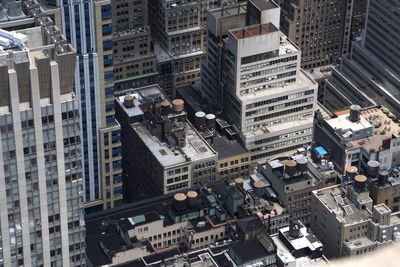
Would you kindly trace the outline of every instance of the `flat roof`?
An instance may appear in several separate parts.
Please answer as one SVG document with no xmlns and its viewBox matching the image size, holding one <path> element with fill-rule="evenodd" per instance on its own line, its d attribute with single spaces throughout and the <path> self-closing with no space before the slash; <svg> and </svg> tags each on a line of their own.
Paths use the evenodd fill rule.
<svg viewBox="0 0 400 267">
<path fill-rule="evenodd" d="M 366 210 L 357 208 L 347 197 L 347 192 L 351 188 L 345 188 L 340 185 L 336 185 L 329 187 L 313 191 L 313 193 L 324 205 L 330 212 L 336 214 L 336 218 L 343 223 L 350 224 L 354 223 L 368 220 L 370 213 Z M 342 207 L 337 201 L 343 201 L 349 212 L 344 211 Z"/>
<path fill-rule="evenodd" d="M 382 108 L 374 107 L 362 109 L 361 113 L 361 117 L 373 126 L 373 136 L 357 140 L 350 142 L 351 147 L 362 147 L 368 151 L 372 149 L 378 151 L 382 145 L 383 141 L 394 136 L 400 136 L 400 124 L 392 120 L 388 115 L 383 112 Z"/>
<path fill-rule="evenodd" d="M 372 240 L 366 237 L 360 237 L 362 238 L 353 239 L 355 240 L 347 241 L 345 242 L 346 246 L 347 246 L 352 249 L 361 248 L 366 246 L 370 246 L 376 243 L 376 241 L 372 241 Z"/>
<path fill-rule="evenodd" d="M 237 139 L 231 140 L 230 140 L 224 135 L 219 135 L 216 137 L 214 137 L 212 146 L 218 153 L 218 157 L 219 159 L 223 159 L 235 156 L 242 154 L 249 153 L 249 152 Z"/>
<path fill-rule="evenodd" d="M 366 129 L 371 128 L 372 126 L 365 118 L 361 116 L 359 121 L 358 122 L 354 122 L 350 121 L 349 116 L 350 116 L 350 112 L 351 111 L 347 110 L 340 113 L 339 113 L 337 118 L 334 118 L 327 121 L 328 125 L 330 125 L 333 129 L 345 131 L 346 130 L 351 130 L 355 132 Z"/>
<path fill-rule="evenodd" d="M 207 11 L 212 14 L 212 16 L 218 19 L 226 17 L 229 17 L 240 14 L 245 14 L 247 9 L 247 6 L 242 4 L 239 4 L 234 6 L 230 6 L 214 9 Z"/>
<path fill-rule="evenodd" d="M 109 234 L 111 238 L 107 241 L 107 246 L 117 250 L 123 246 L 123 242 L 121 242 L 119 233 L 115 234 L 116 232 L 115 224 L 118 223 L 128 230 L 140 225 L 161 220 L 164 226 L 174 224 L 169 215 L 170 211 L 178 212 L 171 208 L 174 194 L 168 194 L 128 204 L 115 208 L 99 212 L 85 216 L 86 229 L 86 240 L 87 248 L 86 250 L 89 260 L 96 266 L 110 263 L 98 243 L 104 240 L 104 233 Z M 198 191 L 198 205 L 194 208 L 187 208 L 183 213 L 189 213 L 195 210 L 200 210 L 208 207 L 212 208 L 215 203 L 209 200 L 213 197 L 215 202 L 215 194 L 204 191 Z M 193 224 L 199 221 L 193 220 Z M 188 190 L 182 191 L 187 192 Z"/>
<path fill-rule="evenodd" d="M 253 4 L 261 10 L 266 10 L 276 8 L 280 7 L 274 2 L 269 0 L 250 0 Z"/>
<path fill-rule="evenodd" d="M 117 102 L 124 111 L 129 117 L 136 116 L 145 114 L 139 106 L 148 100 L 149 98 L 154 99 L 158 98 L 157 101 L 161 102 L 165 100 L 168 100 L 166 96 L 163 92 L 158 84 L 153 84 L 148 86 L 142 87 L 135 89 L 128 89 L 118 93 L 122 95 L 116 97 Z M 133 107 L 128 108 L 124 106 L 124 97 L 128 95 L 132 96 L 134 103 Z M 172 107 L 171 102 L 169 107 Z"/>
<path fill-rule="evenodd" d="M 166 167 L 179 164 L 183 164 L 187 162 L 194 161 L 203 160 L 209 158 L 217 157 L 217 154 L 211 147 L 199 134 L 193 127 L 189 122 L 185 122 L 186 125 L 185 130 L 186 134 L 185 138 L 186 144 L 185 146 L 178 149 L 171 147 L 169 147 L 167 143 L 163 142 L 156 137 L 151 134 L 141 123 L 136 123 L 132 125 L 132 126 L 137 133 L 141 139 L 152 153 L 163 166 Z M 191 159 L 186 159 L 185 155 L 189 157 Z"/>
<path fill-rule="evenodd" d="M 242 263 L 247 263 L 246 262 L 263 258 L 269 255 L 269 254 L 264 248 L 258 241 L 254 239 L 249 239 L 251 240 L 247 240 L 235 243 L 230 245 L 230 247 L 240 259 L 241 259 Z"/>
</svg>

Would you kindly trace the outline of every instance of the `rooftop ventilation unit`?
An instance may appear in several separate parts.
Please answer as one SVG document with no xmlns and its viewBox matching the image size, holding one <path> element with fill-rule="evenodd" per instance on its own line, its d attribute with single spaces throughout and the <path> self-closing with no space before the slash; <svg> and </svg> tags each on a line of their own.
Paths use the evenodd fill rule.
<svg viewBox="0 0 400 267">
<path fill-rule="evenodd" d="M 5 3 L 3 2 L 4 5 L 7 10 L 6 14 L 9 20 L 15 20 L 19 19 L 26 18 L 25 14 L 22 11 L 21 2 L 17 2 L 14 0 L 10 0 L 12 1 L 8 1 Z"/>
</svg>

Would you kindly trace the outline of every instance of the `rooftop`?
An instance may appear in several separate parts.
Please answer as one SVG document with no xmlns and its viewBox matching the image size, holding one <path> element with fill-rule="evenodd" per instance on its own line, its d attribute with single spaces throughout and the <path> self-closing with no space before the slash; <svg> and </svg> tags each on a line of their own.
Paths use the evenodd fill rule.
<svg viewBox="0 0 400 267">
<path fill-rule="evenodd" d="M 218 156 L 213 149 L 201 136 L 186 119 L 186 113 L 182 111 L 180 112 L 171 111 L 172 106 L 158 85 L 151 85 L 136 89 L 123 91 L 124 95 L 116 98 L 117 103 L 130 118 L 132 118 L 131 125 L 143 142 L 152 153 L 159 163 L 165 167 L 183 164 L 187 162 L 205 159 Z M 150 111 L 152 104 L 158 105 L 162 102 L 169 104 L 169 109 L 168 114 L 162 114 L 162 119 L 168 120 L 171 119 L 171 123 L 173 130 L 178 129 L 182 129 L 183 133 L 178 136 L 184 140 L 184 145 L 174 145 L 169 141 L 171 136 L 166 137 L 163 140 L 150 131 L 149 127 L 154 124 L 149 123 L 156 111 Z M 126 96 L 133 96 L 133 103 L 128 107 L 124 105 Z M 181 116 L 183 121 L 174 121 L 175 116 Z"/>
<path fill-rule="evenodd" d="M 276 245 L 277 247 L 277 255 L 285 265 L 295 261 L 295 266 L 300 267 L 310 267 L 319 266 L 327 262 L 325 260 L 323 257 L 316 255 L 321 255 L 320 251 L 322 250 L 322 244 L 312 233 L 308 233 L 308 229 L 304 226 L 300 228 L 300 237 L 292 240 L 288 239 L 284 240 L 280 239 L 285 237 L 289 230 L 289 227 L 285 227 L 279 230 L 279 234 L 272 235 L 271 237 Z M 307 252 L 303 249 L 308 248 L 310 249 Z M 304 250 L 302 251 L 298 253 L 295 252 L 301 250 Z M 289 247 L 284 244 L 290 244 Z"/>
<path fill-rule="evenodd" d="M 235 30 L 230 31 L 235 38 L 239 39 L 243 39 L 252 37 L 266 34 L 279 31 L 273 24 L 269 23 L 266 24 L 246 27 L 245 27 L 241 29 Z"/>
<path fill-rule="evenodd" d="M 256 172 L 258 173 L 250 175 L 250 179 L 246 179 L 243 184 L 243 187 L 246 192 L 246 199 L 251 208 L 255 210 L 254 214 L 263 221 L 269 217 L 278 216 L 286 212 L 285 207 L 281 205 L 278 201 L 278 197 L 276 193 L 272 188 L 269 181 L 265 178 L 263 174 Z M 252 183 L 259 181 L 262 182 L 266 185 L 265 191 L 267 197 L 259 199 L 259 201 L 255 202 L 251 199 L 256 196 L 253 193 L 253 188 Z"/>
<path fill-rule="evenodd" d="M 334 65 L 324 65 L 326 66 L 319 67 L 309 70 L 307 70 L 307 72 L 313 79 L 318 80 L 323 80 L 331 76 L 332 71 L 332 67 L 333 69 Z"/>
<path fill-rule="evenodd" d="M 217 154 L 210 146 L 198 133 L 189 122 L 186 122 L 186 129 L 185 127 L 186 137 L 185 136 L 186 145 L 178 149 L 171 147 L 165 142 L 163 142 L 153 135 L 140 123 L 133 124 L 134 129 L 145 144 L 152 153 L 163 166 L 166 167 L 179 164 L 183 164 L 188 161 L 195 161 L 209 158 L 218 156 Z"/>
<path fill-rule="evenodd" d="M 355 147 L 363 147 L 366 151 L 372 150 L 379 151 L 385 139 L 386 140 L 394 137 L 398 138 L 400 134 L 400 124 L 394 121 L 386 115 L 382 108 L 374 107 L 369 108 L 361 110 L 361 117 L 365 119 L 369 124 L 373 125 L 373 135 L 369 137 L 356 140 L 350 142 L 350 148 Z"/>
<path fill-rule="evenodd" d="M 377 242 L 375 241 L 373 241 L 367 237 L 362 237 L 349 241 L 345 241 L 346 246 L 353 250 L 354 249 L 360 248 L 368 246 L 370 246 L 375 243 Z"/>
<path fill-rule="evenodd" d="M 116 98 L 116 101 L 129 117 L 136 116 L 145 115 L 140 105 L 150 101 L 151 100 L 157 102 L 161 102 L 167 99 L 166 95 L 162 92 L 162 90 L 158 84 L 154 84 L 149 86 L 141 87 L 136 89 L 126 90 L 121 93 L 121 95 Z M 133 106 L 127 108 L 124 104 L 124 97 L 128 95 L 133 97 Z M 170 107 L 172 106 L 170 103 Z"/>
<path fill-rule="evenodd" d="M 235 243 L 230 245 L 230 249 L 232 249 L 236 255 L 240 258 L 243 263 L 258 259 L 261 259 L 268 256 L 269 254 L 265 249 L 260 243 L 259 241 L 252 239 L 248 240 L 247 240 Z"/>
<path fill-rule="evenodd" d="M 258 9 L 262 10 L 266 10 L 276 8 L 280 7 L 273 1 L 269 0 L 251 0 L 251 1 Z"/>
<path fill-rule="evenodd" d="M 230 140 L 224 135 L 219 135 L 215 137 L 214 136 L 212 147 L 217 151 L 219 159 L 223 159 L 235 156 L 242 154 L 249 153 L 245 147 L 237 140 L 236 139 L 232 140 Z"/>
<path fill-rule="evenodd" d="M 363 116 L 361 116 L 359 121 L 357 122 L 352 122 L 349 117 L 350 115 L 350 110 L 346 110 L 336 114 L 339 117 L 328 120 L 327 123 L 344 138 L 348 138 L 348 131 L 350 131 L 354 133 L 358 132 L 362 130 L 367 130 L 373 128 L 372 124 L 367 121 Z"/>
<path fill-rule="evenodd" d="M 212 9 L 207 12 L 211 13 L 216 19 L 224 18 L 222 17 L 228 17 L 240 14 L 245 14 L 248 6 L 239 4 L 238 5 L 232 6 L 223 7 L 223 8 Z"/>
<path fill-rule="evenodd" d="M 340 185 L 336 185 L 322 189 L 313 191 L 313 193 L 323 204 L 330 212 L 335 214 L 337 219 L 346 224 L 350 224 L 362 221 L 368 220 L 370 214 L 367 210 L 363 209 L 359 209 L 354 203 L 347 198 L 348 190 L 352 190 L 352 186 L 344 187 Z"/>
<path fill-rule="evenodd" d="M 300 250 L 304 248 L 309 248 L 310 253 L 313 251 L 318 251 L 322 252 L 322 249 L 323 245 L 311 231 L 310 233 L 308 228 L 301 224 L 299 237 L 291 237 L 289 232 L 290 226 L 282 228 L 279 230 L 280 234 L 280 238 L 283 238 L 290 243 L 291 248 L 289 249 Z M 275 238 L 274 241 L 276 240 Z"/>
<path fill-rule="evenodd" d="M 217 197 L 212 190 L 203 189 L 198 191 L 197 206 L 186 206 L 182 209 L 176 210 L 173 205 L 173 194 L 164 195 L 124 205 L 120 207 L 88 215 L 85 218 L 87 230 L 86 240 L 88 257 L 96 267 L 109 263 L 108 259 L 99 245 L 100 241 L 111 251 L 124 251 L 126 245 L 121 238 L 121 235 L 116 230 L 117 224 L 127 231 L 146 224 L 153 222 L 161 221 L 163 226 L 168 226 L 176 223 L 173 216 L 183 216 L 188 213 L 192 215 L 197 211 L 203 210 L 204 211 L 197 214 L 206 214 L 210 213 L 204 209 L 213 209 L 217 208 Z M 201 232 L 213 227 L 206 219 L 199 215 L 201 217 L 191 217 L 191 220 L 187 220 L 196 232 Z M 136 243 L 139 241 L 132 237 L 132 242 Z M 232 218 L 227 215 L 226 221 Z M 224 212 L 223 208 L 219 206 L 218 208 Z M 150 254 L 153 248 L 148 248 Z M 217 221 L 220 224 L 226 222 Z M 144 260 L 148 263 L 146 256 Z M 213 216 L 208 217 L 212 220 Z"/>
<path fill-rule="evenodd" d="M 232 267 L 236 266 L 231 259 L 227 253 L 228 249 L 228 246 L 224 244 L 220 244 L 218 245 L 214 245 L 191 252 L 187 253 L 183 253 L 176 249 L 170 249 L 163 251 L 159 252 L 155 254 L 122 264 L 116 265 L 118 267 L 151 267 L 159 267 L 166 266 L 162 264 L 165 264 L 168 266 L 178 266 L 189 265 L 193 267 L 202 267 L 206 264 L 212 264 L 206 266 L 221 267 Z"/>
</svg>

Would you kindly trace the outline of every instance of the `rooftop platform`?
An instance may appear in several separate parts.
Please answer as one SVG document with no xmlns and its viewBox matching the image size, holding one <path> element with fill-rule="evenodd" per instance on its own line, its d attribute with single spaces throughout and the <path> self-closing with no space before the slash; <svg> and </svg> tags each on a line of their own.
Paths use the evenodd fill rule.
<svg viewBox="0 0 400 267">
<path fill-rule="evenodd" d="M 381 148 L 383 141 L 394 137 L 397 138 L 400 136 L 400 124 L 392 120 L 388 115 L 383 112 L 382 108 L 374 107 L 369 108 L 361 110 L 361 117 L 363 118 L 374 127 L 372 136 L 355 141 L 350 142 L 351 147 L 363 147 L 366 151 L 373 150 L 377 151 Z"/>
<path fill-rule="evenodd" d="M 269 23 L 268 24 L 264 24 L 260 25 L 245 27 L 241 29 L 236 30 L 232 30 L 231 32 L 234 37 L 238 39 L 243 39 L 261 35 L 268 34 L 270 33 L 279 31 L 273 24 Z"/>
</svg>

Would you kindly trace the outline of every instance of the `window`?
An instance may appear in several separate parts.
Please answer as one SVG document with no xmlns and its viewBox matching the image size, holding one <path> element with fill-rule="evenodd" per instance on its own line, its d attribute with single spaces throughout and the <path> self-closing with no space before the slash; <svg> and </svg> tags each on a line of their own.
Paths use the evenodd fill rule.
<svg viewBox="0 0 400 267">
<path fill-rule="evenodd" d="M 111 23 L 109 24 L 102 25 L 102 34 L 103 36 L 108 35 L 112 33 L 112 27 Z"/>
<path fill-rule="evenodd" d="M 111 4 L 107 4 L 109 5 L 105 5 L 101 7 L 101 12 L 102 20 L 112 19 L 111 18 Z"/>
</svg>

